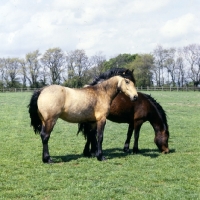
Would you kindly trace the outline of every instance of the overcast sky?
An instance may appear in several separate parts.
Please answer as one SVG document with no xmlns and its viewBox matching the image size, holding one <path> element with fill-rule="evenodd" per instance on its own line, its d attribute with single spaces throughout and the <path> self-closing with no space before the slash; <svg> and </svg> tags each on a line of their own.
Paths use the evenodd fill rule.
<svg viewBox="0 0 200 200">
<path fill-rule="evenodd" d="M 84 49 L 90 57 L 101 50 L 107 59 L 122 53 L 149 53 L 153 51 L 158 44 L 166 48 L 171 47 L 182 47 L 194 43 L 200 44 L 200 0 L 0 0 L 0 57 L 24 57 L 28 53 L 38 49 L 42 54 L 49 48 L 59 47 L 65 51 L 69 51 L 77 49 Z"/>
</svg>

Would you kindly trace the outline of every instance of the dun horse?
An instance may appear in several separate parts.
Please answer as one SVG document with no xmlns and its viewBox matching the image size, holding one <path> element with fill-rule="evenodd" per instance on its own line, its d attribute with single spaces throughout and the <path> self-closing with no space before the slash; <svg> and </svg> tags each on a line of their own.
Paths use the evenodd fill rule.
<svg viewBox="0 0 200 200">
<path fill-rule="evenodd" d="M 114 122 L 121 123 L 128 123 L 129 125 L 127 134 L 127 138 L 124 145 L 124 151 L 129 153 L 129 147 L 131 138 L 134 130 L 134 138 L 133 153 L 138 153 L 139 149 L 138 148 L 138 144 L 140 129 L 144 122 L 149 121 L 153 128 L 155 132 L 155 136 L 154 140 L 159 150 L 163 153 L 169 153 L 168 142 L 169 134 L 166 114 L 162 107 L 154 98 L 149 95 L 138 92 L 138 97 L 137 101 L 131 102 L 123 93 L 119 93 L 112 102 L 110 109 L 109 114 L 106 118 Z M 80 123 L 78 132 L 82 131 L 87 139 L 87 141 L 83 152 L 85 156 L 91 156 L 91 154 L 95 153 L 96 149 L 96 138 L 94 137 L 96 129 L 91 127 L 90 123 Z M 95 80 L 91 85 L 98 83 L 98 80 Z M 91 153 L 89 149 L 91 143 Z"/>
<path fill-rule="evenodd" d="M 109 112 L 111 103 L 115 96 L 121 91 L 130 98 L 130 102 L 136 100 L 138 95 L 133 82 L 128 78 L 130 73 L 133 73 L 129 70 L 124 70 L 112 77 L 96 85 L 83 88 L 80 89 L 76 89 L 55 85 L 48 86 L 38 91 L 34 92 L 31 98 L 30 103 L 28 106 L 32 125 L 35 133 L 40 133 L 43 147 L 42 159 L 44 163 L 51 163 L 52 161 L 49 152 L 48 146 L 48 142 L 51 133 L 56 122 L 58 118 L 60 118 L 68 122 L 75 123 L 80 123 L 89 122 L 94 124 L 97 128 L 97 151 L 96 155 L 98 160 L 104 160 L 102 149 L 103 134 L 104 128 L 106 122 L 106 118 Z"/>
</svg>

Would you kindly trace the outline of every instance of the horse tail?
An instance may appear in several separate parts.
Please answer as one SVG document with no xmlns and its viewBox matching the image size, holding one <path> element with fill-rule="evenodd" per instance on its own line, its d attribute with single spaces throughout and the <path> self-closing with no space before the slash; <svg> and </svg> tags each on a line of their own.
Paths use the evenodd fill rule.
<svg viewBox="0 0 200 200">
<path fill-rule="evenodd" d="M 28 106 L 27 106 L 29 109 L 29 113 L 31 120 L 31 127 L 32 125 L 35 133 L 39 133 L 41 132 L 42 122 L 40 118 L 39 117 L 38 112 L 38 108 L 37 101 L 40 94 L 42 90 L 38 90 L 34 92 L 30 100 L 30 102 Z"/>
<path fill-rule="evenodd" d="M 78 127 L 77 136 L 81 131 L 84 136 L 86 140 L 87 138 L 87 123 L 78 123 Z"/>
</svg>

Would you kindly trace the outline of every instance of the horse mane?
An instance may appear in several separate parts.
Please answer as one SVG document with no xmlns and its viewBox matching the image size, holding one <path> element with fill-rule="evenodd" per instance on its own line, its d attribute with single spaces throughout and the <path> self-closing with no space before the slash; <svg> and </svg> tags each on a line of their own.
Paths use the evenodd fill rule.
<svg viewBox="0 0 200 200">
<path fill-rule="evenodd" d="M 155 107 L 162 119 L 164 124 L 166 125 L 166 129 L 168 130 L 167 116 L 165 111 L 162 107 L 151 95 L 145 94 L 144 94 L 153 106 Z"/>
<path fill-rule="evenodd" d="M 135 84 L 135 79 L 133 73 L 133 69 L 132 71 L 128 69 L 124 68 L 111 68 L 111 69 L 101 74 L 97 77 L 96 76 L 92 83 L 88 84 L 92 86 L 97 84 L 114 76 L 118 76 L 117 75 L 130 80 Z"/>
</svg>

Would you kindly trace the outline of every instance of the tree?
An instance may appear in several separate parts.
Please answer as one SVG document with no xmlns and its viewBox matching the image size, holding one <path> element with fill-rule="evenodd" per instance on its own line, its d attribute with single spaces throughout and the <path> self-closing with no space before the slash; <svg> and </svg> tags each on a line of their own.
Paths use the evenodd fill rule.
<svg viewBox="0 0 200 200">
<path fill-rule="evenodd" d="M 66 62 L 66 58 L 63 52 L 60 48 L 51 48 L 53 49 L 48 49 L 45 53 L 41 59 L 41 61 L 43 65 L 42 75 L 42 79 L 43 84 L 46 84 L 47 80 L 47 76 L 48 74 L 46 68 L 48 68 L 49 72 L 50 83 L 53 84 L 60 84 L 62 81 L 62 76 Z"/>
<path fill-rule="evenodd" d="M 28 85 L 26 85 L 27 76 L 26 63 L 24 59 L 19 59 L 20 69 L 20 73 L 22 76 L 21 80 L 22 78 L 22 85 L 24 88 Z"/>
<path fill-rule="evenodd" d="M 126 66 L 131 69 L 132 67 L 134 70 L 134 74 L 136 81 L 137 86 L 144 86 L 142 87 L 151 86 L 152 84 L 152 71 L 154 67 L 154 63 L 153 56 L 150 54 L 138 54 L 133 62 Z"/>
<path fill-rule="evenodd" d="M 66 57 L 68 70 L 68 78 L 65 82 L 65 85 L 69 87 L 81 87 L 88 82 L 88 78 L 89 78 L 87 71 L 88 73 L 89 68 L 91 65 L 87 56 L 84 50 L 80 50 L 76 49 L 78 50 L 68 52 Z"/>
<path fill-rule="evenodd" d="M 19 60 L 18 58 L 5 58 L 7 59 L 3 59 L 3 78 L 5 82 L 5 86 L 8 87 L 17 87 L 21 84 L 19 82 L 19 78 L 18 76 L 20 71 L 20 67 Z"/>
<path fill-rule="evenodd" d="M 175 82 L 176 68 L 177 70 L 176 65 L 176 60 L 175 56 L 176 50 L 177 49 L 171 48 L 166 51 L 168 51 L 166 57 L 165 61 L 163 63 L 163 67 L 167 69 L 168 77 L 168 84 L 169 82 L 169 76 L 170 74 L 171 78 L 173 86 L 175 86 Z"/>
<path fill-rule="evenodd" d="M 39 86 L 39 81 L 38 81 L 40 74 L 40 70 L 41 66 L 39 61 L 39 57 L 41 54 L 40 55 L 39 50 L 37 50 L 32 52 L 31 52 L 27 54 L 26 55 L 26 62 L 27 78 L 29 82 L 30 86 L 31 87 L 35 88 L 34 87 L 38 88 Z"/>
<path fill-rule="evenodd" d="M 182 49 L 178 49 L 177 54 L 176 64 L 178 71 L 178 85 L 179 87 L 182 86 L 187 83 L 186 78 L 186 72 L 183 56 Z"/>
<path fill-rule="evenodd" d="M 154 49 L 153 53 L 154 57 L 154 63 L 156 67 L 154 70 L 155 74 L 156 81 L 158 86 L 160 86 L 164 84 L 164 68 L 166 60 L 168 59 L 171 52 L 173 48 L 169 49 L 165 49 L 160 45 L 159 45 Z"/>
<path fill-rule="evenodd" d="M 4 59 L 2 58 L 0 58 L 0 87 L 4 87 Z"/>
<path fill-rule="evenodd" d="M 88 69 L 89 76 L 91 80 L 98 76 L 103 72 L 104 72 L 104 63 L 106 62 L 106 58 L 105 55 L 102 54 L 102 52 L 98 52 L 90 58 L 91 69 L 89 71 Z"/>
<path fill-rule="evenodd" d="M 185 57 L 186 60 L 189 65 L 189 69 L 190 69 L 188 73 L 188 77 L 195 83 L 196 82 L 200 82 L 200 45 L 194 44 L 190 44 L 192 45 L 185 46 L 183 49 L 183 50 Z"/>
<path fill-rule="evenodd" d="M 110 59 L 110 60 L 105 62 L 104 65 L 104 71 L 108 70 L 115 67 L 124 67 L 128 64 L 134 61 L 137 55 L 138 54 L 119 54 L 119 55 L 115 57 Z"/>
</svg>

